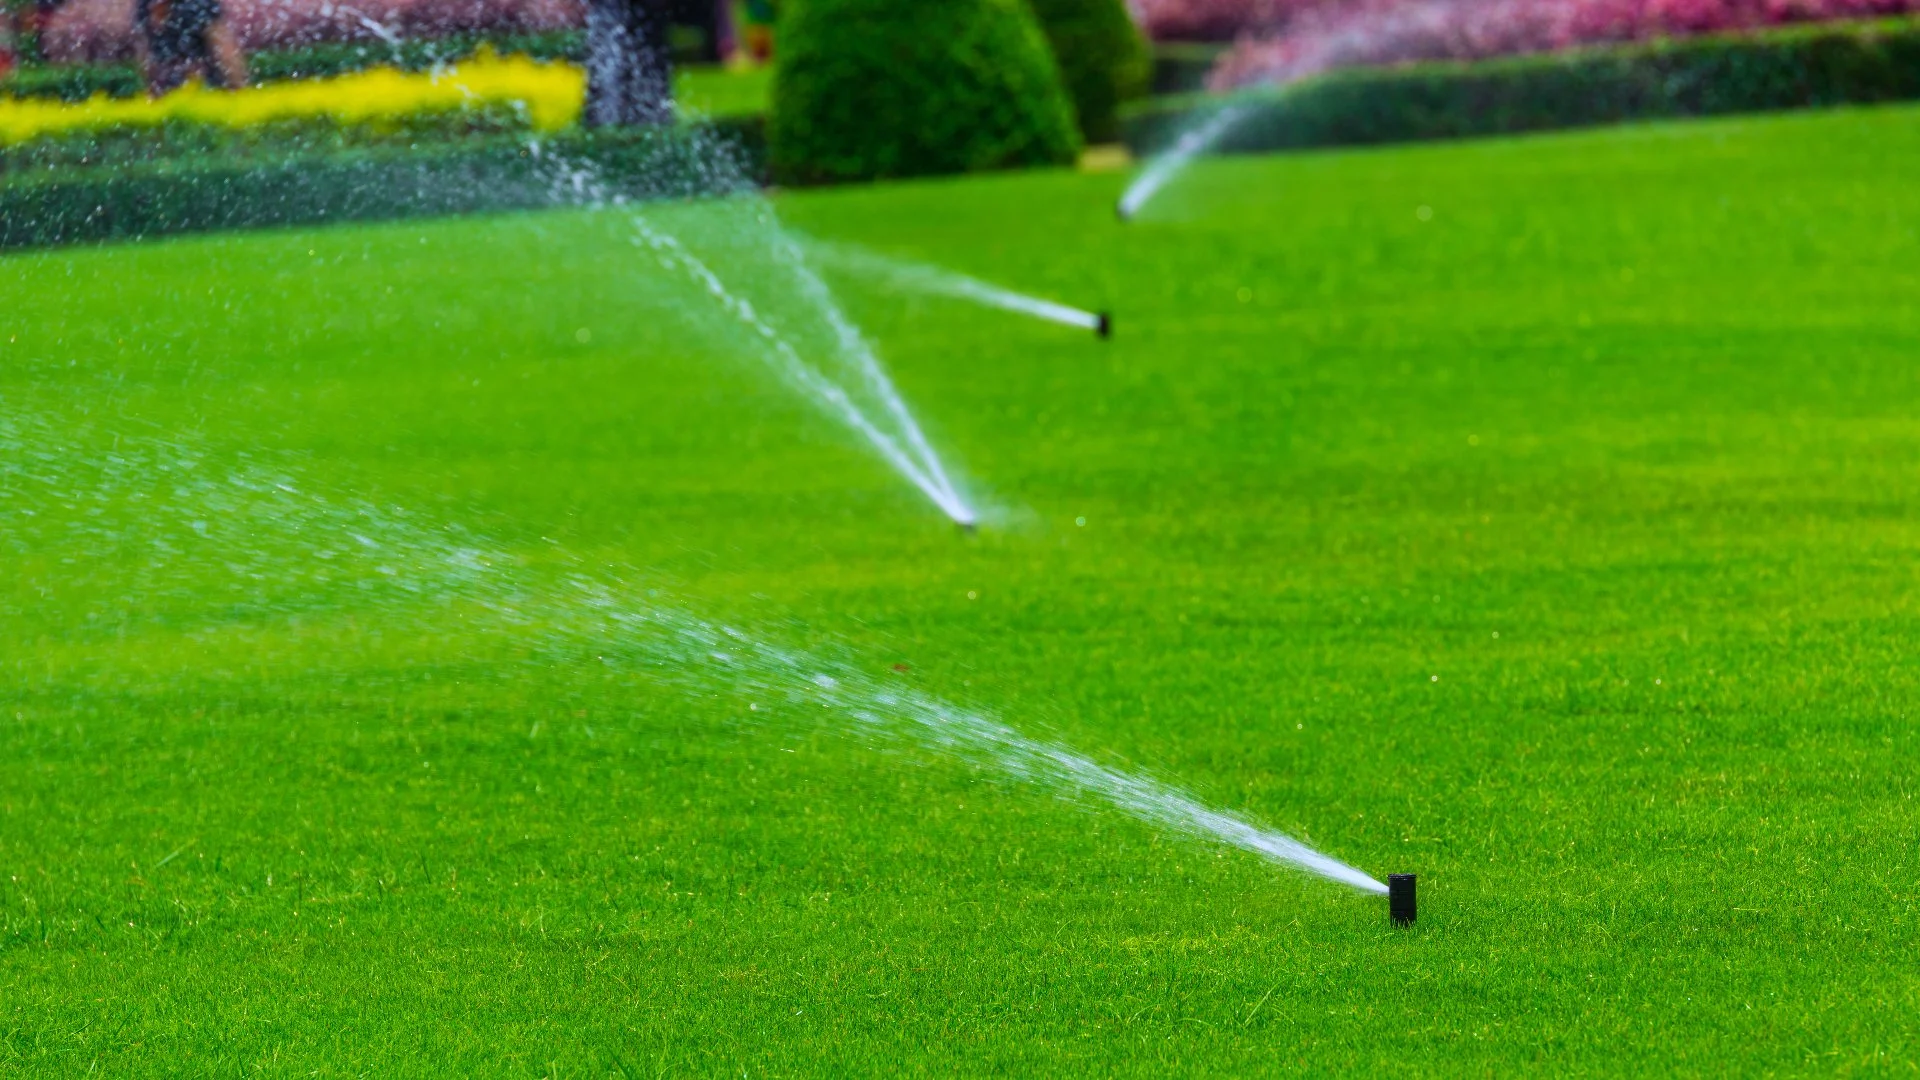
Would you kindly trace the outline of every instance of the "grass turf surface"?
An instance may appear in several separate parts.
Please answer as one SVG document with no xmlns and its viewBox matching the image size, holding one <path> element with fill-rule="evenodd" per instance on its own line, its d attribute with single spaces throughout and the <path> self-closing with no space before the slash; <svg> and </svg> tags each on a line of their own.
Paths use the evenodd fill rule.
<svg viewBox="0 0 1920 1080">
<path fill-rule="evenodd" d="M 1110 220 L 1121 177 L 1045 174 L 785 196 L 782 216 L 816 235 L 868 244 L 1118 313 L 1115 341 L 849 282 L 845 294 L 924 421 L 1004 522 L 967 540 L 829 423 L 760 374 L 692 287 L 639 256 L 618 214 L 568 213 L 182 241 L 1 259 L 0 391 L 14 455 L 0 619 L 0 1064 L 26 1072 L 525 1073 L 531 1075 L 1369 1071 L 1787 1072 L 1907 1069 L 1916 1055 L 1914 701 L 1916 381 L 1920 111 L 1896 108 L 1206 164 L 1132 226 Z M 471 529 L 545 579 L 556 550 L 633 568 L 692 608 L 866 665 L 1171 778 L 1371 870 L 1422 873 L 1420 925 L 1390 930 L 1382 901 L 921 756 L 886 752 L 798 720 L 748 724 L 740 695 L 593 657 L 532 656 L 470 614 L 303 573 L 286 533 L 335 526 L 257 513 L 171 577 L 150 571 L 143 444 L 186 439 L 211 473 L 268 463 L 343 503 L 361 497 Z"/>
<path fill-rule="evenodd" d="M 675 99 L 686 108 L 701 115 L 722 116 L 765 113 L 769 107 L 772 70 L 770 66 L 738 69 L 709 65 L 681 66 L 675 72 Z"/>
</svg>

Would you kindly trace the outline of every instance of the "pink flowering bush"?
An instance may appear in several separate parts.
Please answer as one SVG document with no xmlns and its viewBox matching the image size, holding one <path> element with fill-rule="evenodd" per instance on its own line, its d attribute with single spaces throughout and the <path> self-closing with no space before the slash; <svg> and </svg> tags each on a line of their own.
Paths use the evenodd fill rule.
<svg viewBox="0 0 1920 1080">
<path fill-rule="evenodd" d="M 367 22 L 379 24 L 384 31 L 404 38 L 438 36 L 466 32 L 527 32 L 566 28 L 584 22 L 583 0 L 223 0 L 223 8 L 247 50 L 294 48 L 319 42 L 363 41 L 379 45 L 379 37 Z M 132 0 L 70 0 L 55 13 L 42 41 L 50 59 L 63 62 L 121 60 L 132 57 Z"/>
<path fill-rule="evenodd" d="M 1320 0 L 1130 0 L 1130 6 L 1137 20 L 1152 39 L 1166 41 L 1230 41 L 1247 32 L 1268 29 L 1284 24 L 1292 15 L 1313 5 Z"/>
<path fill-rule="evenodd" d="M 1583 46 L 1759 28 L 1790 23 L 1920 13 L 1920 0 L 1324 0 L 1298 0 L 1291 10 L 1263 12 L 1258 0 L 1241 0 L 1250 21 L 1241 25 L 1238 43 L 1222 59 L 1209 80 L 1215 89 L 1297 80 L 1335 68 L 1432 60 L 1463 60 L 1568 49 Z"/>
</svg>

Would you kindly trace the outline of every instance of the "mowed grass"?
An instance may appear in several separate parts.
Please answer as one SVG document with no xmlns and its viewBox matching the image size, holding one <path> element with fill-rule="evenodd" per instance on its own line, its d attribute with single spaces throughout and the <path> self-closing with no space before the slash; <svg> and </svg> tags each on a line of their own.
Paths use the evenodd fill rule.
<svg viewBox="0 0 1920 1080">
<path fill-rule="evenodd" d="M 913 406 L 998 523 L 966 538 L 831 422 L 771 380 L 702 293 L 637 249 L 621 214 L 566 213 L 186 240 L 0 259 L 0 432 L 15 460 L 0 506 L 0 892 L 0 1072 L 665 1075 L 1446 1073 L 1909 1072 L 1920 1051 L 1914 722 L 1920 409 L 1920 110 L 1883 109 L 1207 163 L 1130 226 L 1111 218 L 1122 176 L 1041 174 L 779 196 L 780 215 L 811 235 L 876 247 L 1117 314 L 1115 340 L 841 280 Z M 922 754 L 895 751 L 773 709 L 765 721 L 719 678 L 543 652 L 452 602 L 340 577 L 314 586 L 298 550 L 339 540 L 333 518 L 215 520 L 216 550 L 192 552 L 149 472 L 162 440 L 192 448 L 207 475 L 270 469 L 326 505 L 402 507 L 422 535 L 457 525 L 540 587 L 570 564 L 797 648 L 817 649 L 1177 782 L 1372 871 L 1421 874 L 1420 924 L 1391 929 L 1383 901 Z M 181 556 L 156 571 L 151 542 L 162 529 Z M 715 266 L 751 289 L 751 262 Z"/>
<path fill-rule="evenodd" d="M 768 66 L 738 70 L 720 66 L 698 65 L 676 69 L 675 98 L 690 110 L 700 114 L 719 116 L 765 113 L 769 109 L 772 68 Z"/>
</svg>

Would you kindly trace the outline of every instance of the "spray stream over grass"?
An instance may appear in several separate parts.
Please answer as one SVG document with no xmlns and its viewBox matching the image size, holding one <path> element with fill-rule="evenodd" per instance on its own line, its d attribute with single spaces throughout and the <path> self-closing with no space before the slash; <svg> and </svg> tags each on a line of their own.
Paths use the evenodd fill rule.
<svg viewBox="0 0 1920 1080">
<path fill-rule="evenodd" d="M 958 524 L 973 525 L 978 515 L 960 494 L 865 339 L 842 312 L 823 282 L 806 266 L 797 249 L 776 233 L 777 245 L 770 254 L 782 257 L 799 285 L 801 296 L 821 312 L 831 328 L 840 359 L 855 370 L 867 398 L 879 402 L 881 417 L 873 417 L 849 389 L 801 357 L 789 340 L 777 331 L 748 299 L 730 290 L 717 274 L 682 242 L 636 214 L 635 225 L 643 241 L 660 257 L 663 265 L 683 271 L 701 285 L 710 296 L 759 338 L 771 363 L 782 378 L 858 434 L 884 459 Z"/>
<path fill-rule="evenodd" d="M 856 246 L 810 240 L 808 250 L 822 262 L 883 279 L 903 289 L 964 300 L 1056 323 L 1088 330 L 1100 330 L 1103 322 L 1100 314 L 1022 293 L 953 271 L 923 263 L 906 261 Z"/>
<path fill-rule="evenodd" d="M 1106 806 L 1158 828 L 1230 846 L 1375 894 L 1387 889 L 1370 875 L 1234 813 L 1209 807 L 1172 784 L 1106 764 L 1060 741 L 1031 736 L 992 716 L 919 691 L 895 675 L 874 676 L 858 664 L 776 644 L 769 633 L 752 633 L 702 618 L 604 569 L 590 569 L 557 547 L 532 561 L 474 534 L 392 507 L 318 493 L 283 462 L 244 456 L 221 465 L 205 446 L 85 428 L 58 430 L 36 419 L 0 414 L 0 554 L 19 569 L 22 594 L 61 595 L 56 624 L 36 628 L 50 638 L 121 637 L 142 627 L 209 635 L 271 621 L 333 616 L 429 638 L 448 624 L 534 649 L 540 664 L 625 664 L 701 697 L 722 686 L 747 699 L 741 714 L 758 724 L 802 722 L 870 743 L 929 753 L 1084 803 Z"/>
<path fill-rule="evenodd" d="M 934 449 L 874 350 L 781 224 L 771 204 L 759 193 L 733 144 L 718 139 L 695 139 L 675 166 L 674 181 L 656 186 L 682 199 L 668 214 L 629 208 L 639 241 L 668 269 L 685 275 L 751 336 L 751 345 L 785 383 L 850 430 L 957 524 L 972 527 L 980 518 Z M 589 205 L 626 206 L 626 200 L 610 193 L 591 165 L 561 161 L 553 188 Z M 718 252 L 718 258 L 702 257 L 695 244 Z M 726 266 L 736 279 L 730 283 L 715 266 Z M 750 292 L 757 285 L 760 303 Z"/>
<path fill-rule="evenodd" d="M 1180 134 L 1171 147 L 1150 160 L 1138 177 L 1125 190 L 1116 211 L 1122 219 L 1131 219 L 1160 191 L 1188 167 L 1194 159 L 1210 150 L 1253 110 L 1246 104 L 1227 104 L 1208 115 L 1202 122 Z"/>
</svg>

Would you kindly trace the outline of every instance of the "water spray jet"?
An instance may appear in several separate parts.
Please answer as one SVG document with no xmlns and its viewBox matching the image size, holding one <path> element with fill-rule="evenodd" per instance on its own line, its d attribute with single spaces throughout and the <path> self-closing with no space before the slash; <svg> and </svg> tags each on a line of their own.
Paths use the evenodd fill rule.
<svg viewBox="0 0 1920 1080">
<path fill-rule="evenodd" d="M 630 217 L 639 243 L 651 249 L 664 267 L 685 274 L 758 340 L 760 355 L 789 385 L 859 436 L 884 462 L 924 494 L 944 514 L 959 523 L 977 516 L 960 486 L 954 482 L 877 355 L 779 221 L 731 145 L 695 139 L 686 165 L 692 165 L 691 180 L 668 177 L 651 194 L 692 196 L 704 204 L 699 212 L 686 211 L 691 220 L 730 233 L 735 249 L 745 248 L 751 261 L 786 278 L 771 307 L 785 309 L 785 318 L 762 308 L 732 286 L 666 226 L 635 210 Z M 624 206 L 626 197 L 608 186 L 596 165 L 555 160 L 562 167 L 555 186 L 562 199 L 602 206 Z M 828 341 L 819 340 L 823 323 Z"/>
<path fill-rule="evenodd" d="M 717 273 L 675 236 L 655 227 L 639 214 L 632 219 L 640 239 L 658 255 L 664 265 L 684 271 L 765 345 L 764 355 L 783 378 L 864 439 L 877 454 L 957 524 L 965 526 L 976 520 L 977 514 L 955 484 L 864 337 L 843 314 L 823 281 L 806 265 L 798 249 L 770 222 L 760 226 L 770 231 L 770 254 L 790 271 L 799 295 L 809 302 L 831 329 L 838 361 L 853 378 L 844 380 L 802 357 L 794 345 L 747 297 L 730 289 Z"/>
<path fill-rule="evenodd" d="M 257 458 L 230 465 L 198 443 L 179 443 L 96 429 L 59 430 L 0 411 L 0 557 L 74 541 L 56 510 L 84 491 L 92 505 L 126 508 L 127 518 L 96 521 L 112 535 L 197 538 L 192 544 L 160 545 L 138 571 L 141 585 L 187 604 L 165 616 L 171 620 L 207 611 L 209 633 L 225 627 L 234 601 L 261 618 L 297 617 L 318 602 L 351 602 L 352 610 L 413 636 L 427 636 L 450 620 L 524 651 L 543 672 L 553 663 L 614 665 L 705 701 L 725 687 L 744 697 L 754 725 L 801 724 L 844 736 L 855 745 L 937 757 L 1092 808 L 1112 810 L 1154 828 L 1239 850 L 1370 894 L 1399 896 L 1401 875 L 1392 886 L 1247 816 L 1210 806 L 1168 780 L 1100 760 L 1056 738 L 1025 732 L 993 715 L 932 695 L 896 678 L 898 667 L 884 675 L 697 616 L 618 576 L 569 557 L 530 562 L 470 531 L 403 510 L 320 493 L 306 479 Z"/>
<path fill-rule="evenodd" d="M 1126 190 L 1116 207 L 1117 216 L 1122 223 L 1129 220 L 1159 191 L 1188 167 L 1194 159 L 1211 150 L 1246 117 L 1253 113 L 1251 105 L 1243 102 L 1229 104 L 1214 111 L 1200 124 L 1182 133 L 1170 148 L 1152 160 Z"/>
<path fill-rule="evenodd" d="M 821 261 L 884 277 L 896 284 L 915 291 L 960 299 L 1060 324 L 1094 331 L 1101 337 L 1109 336 L 1110 318 L 1106 313 L 1084 310 L 1039 297 L 1025 294 L 950 270 L 893 258 L 853 246 L 815 241 L 809 247 Z"/>
</svg>

